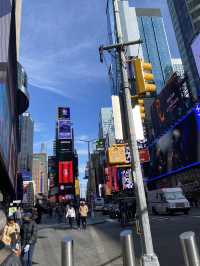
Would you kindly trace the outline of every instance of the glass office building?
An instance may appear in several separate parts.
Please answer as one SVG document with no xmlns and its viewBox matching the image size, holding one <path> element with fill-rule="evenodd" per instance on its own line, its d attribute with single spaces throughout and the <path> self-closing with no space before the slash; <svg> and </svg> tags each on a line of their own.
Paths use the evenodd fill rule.
<svg viewBox="0 0 200 266">
<path fill-rule="evenodd" d="M 165 84 L 165 69 L 171 67 L 171 58 L 167 39 L 164 27 L 163 19 L 159 9 L 144 9 L 136 8 L 136 13 L 139 30 L 141 38 L 143 41 L 142 48 L 144 60 L 148 62 L 151 62 L 153 70 L 154 78 L 157 89 L 157 94 L 161 91 Z"/>
<path fill-rule="evenodd" d="M 191 47 L 192 42 L 196 34 L 196 30 L 199 25 L 193 22 L 198 21 L 198 16 L 193 19 L 191 16 L 195 7 L 198 7 L 199 0 L 198 1 L 174 0 L 168 0 L 168 5 L 170 12 L 177 41 L 184 69 L 188 76 L 191 89 L 193 94 L 196 99 L 200 92 L 200 82 L 193 55 Z M 196 2 L 195 6 L 188 8 L 190 2 Z"/>
<path fill-rule="evenodd" d="M 130 7 L 128 1 L 121 1 L 120 4 L 120 13 L 123 38 L 125 42 L 139 39 L 139 38 L 143 40 L 141 47 L 136 46 L 132 46 L 127 48 L 127 56 L 138 56 L 151 63 L 153 68 L 153 73 L 155 78 L 155 82 L 157 87 L 157 94 L 161 91 L 164 86 L 165 82 L 165 71 L 166 67 L 171 68 L 171 58 L 167 38 L 164 27 L 163 19 L 161 14 L 160 9 L 150 9 L 138 8 Z M 108 30 L 109 42 L 114 43 L 116 42 L 115 25 L 113 15 L 113 10 L 112 1 L 108 0 L 107 5 Z M 119 91 L 120 88 L 116 81 L 120 81 L 119 76 L 120 72 L 116 71 L 118 63 L 117 65 L 112 58 L 112 70 L 113 78 L 115 82 L 115 92 Z"/>
</svg>

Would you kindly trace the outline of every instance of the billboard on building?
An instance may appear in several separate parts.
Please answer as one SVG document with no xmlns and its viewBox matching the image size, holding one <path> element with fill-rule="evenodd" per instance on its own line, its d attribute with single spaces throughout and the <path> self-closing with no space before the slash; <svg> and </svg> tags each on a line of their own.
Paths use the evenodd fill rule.
<svg viewBox="0 0 200 266">
<path fill-rule="evenodd" d="M 59 164 L 59 184 L 64 184 L 73 183 L 74 179 L 73 181 L 73 165 L 72 161 L 60 161 Z"/>
<path fill-rule="evenodd" d="M 71 122 L 67 120 L 58 120 L 58 138 L 59 140 L 72 139 L 72 135 Z"/>
<path fill-rule="evenodd" d="M 150 155 L 150 160 L 151 158 L 149 169 L 145 175 L 152 179 L 160 178 L 170 174 L 171 173 L 176 172 L 188 167 L 200 164 L 200 106 L 198 106 L 189 114 L 178 124 L 153 144 L 149 147 Z"/>
<path fill-rule="evenodd" d="M 69 120 L 70 120 L 70 108 L 68 107 L 58 107 L 58 119 Z"/>
<path fill-rule="evenodd" d="M 192 104 L 192 100 L 189 96 L 189 92 L 187 93 L 182 91 L 182 85 L 180 80 L 175 73 L 158 96 L 156 98 L 151 107 L 151 118 L 154 130 L 155 136 L 156 137 L 162 134 L 171 126 L 183 115 L 191 108 Z"/>
<path fill-rule="evenodd" d="M 76 196 L 80 196 L 80 183 L 78 179 L 76 179 L 75 182 L 75 192 Z"/>
<path fill-rule="evenodd" d="M 73 150 L 73 143 L 72 139 L 61 139 L 63 140 L 59 140 L 58 139 L 57 144 L 59 148 L 59 152 L 62 153 L 72 152 Z"/>
<path fill-rule="evenodd" d="M 109 164 L 125 164 L 127 160 L 126 161 L 125 148 L 125 144 L 117 144 L 115 145 L 111 146 L 113 147 L 108 148 L 108 160 Z"/>
<path fill-rule="evenodd" d="M 196 65 L 199 76 L 200 78 L 200 32 L 193 42 L 191 46 L 192 50 Z"/>
<path fill-rule="evenodd" d="M 119 96 L 114 95 L 113 94 L 111 98 L 112 100 L 113 117 L 114 122 L 115 138 L 116 139 L 120 140 L 123 139 L 122 121 L 121 118 L 121 111 L 119 99 Z"/>
<path fill-rule="evenodd" d="M 118 171 L 118 181 L 119 187 L 123 189 L 124 190 L 130 189 L 134 188 L 134 183 L 132 175 L 132 172 L 130 168 L 119 168 Z"/>
</svg>

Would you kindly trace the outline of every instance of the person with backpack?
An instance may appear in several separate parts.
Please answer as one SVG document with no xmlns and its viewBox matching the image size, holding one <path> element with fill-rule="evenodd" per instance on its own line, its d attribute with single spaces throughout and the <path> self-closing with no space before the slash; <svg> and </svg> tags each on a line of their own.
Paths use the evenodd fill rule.
<svg viewBox="0 0 200 266">
<path fill-rule="evenodd" d="M 7 219 L 4 211 L 0 207 L 0 265 L 3 266 L 22 266 L 21 261 L 19 256 L 16 256 L 16 255 L 13 251 L 10 246 L 5 244 L 2 240 L 4 233 L 4 228 L 6 227 Z"/>
<path fill-rule="evenodd" d="M 37 238 L 38 227 L 34 219 L 33 218 L 32 213 L 25 213 L 23 217 L 23 222 L 21 228 L 21 236 L 22 254 L 22 258 L 23 266 L 32 266 L 32 259 Z"/>
<path fill-rule="evenodd" d="M 86 229 L 87 224 L 88 208 L 85 202 L 83 200 L 80 204 L 79 211 L 80 215 L 80 219 L 82 226 L 83 229 Z"/>
</svg>

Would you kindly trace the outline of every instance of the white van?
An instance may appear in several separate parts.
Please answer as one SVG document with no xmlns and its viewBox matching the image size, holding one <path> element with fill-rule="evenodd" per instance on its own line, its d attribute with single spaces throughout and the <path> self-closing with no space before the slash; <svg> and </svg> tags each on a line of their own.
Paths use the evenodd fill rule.
<svg viewBox="0 0 200 266">
<path fill-rule="evenodd" d="M 104 205 L 104 198 L 99 198 L 101 197 L 97 198 L 96 198 L 94 202 L 94 209 L 97 211 L 103 211 Z"/>
<path fill-rule="evenodd" d="M 176 212 L 183 212 L 184 214 L 188 214 L 190 209 L 190 204 L 189 202 L 184 195 L 182 189 L 178 187 L 174 187 L 176 188 L 164 188 L 148 192 L 148 198 L 149 206 L 152 211 L 153 214 L 164 214 L 162 213 L 172 214 Z"/>
</svg>

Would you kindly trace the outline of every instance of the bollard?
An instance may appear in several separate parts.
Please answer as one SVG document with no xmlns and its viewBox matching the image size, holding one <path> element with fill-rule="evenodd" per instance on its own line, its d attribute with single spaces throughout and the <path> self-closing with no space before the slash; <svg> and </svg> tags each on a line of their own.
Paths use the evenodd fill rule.
<svg viewBox="0 0 200 266">
<path fill-rule="evenodd" d="M 135 256 L 134 251 L 133 239 L 132 235 L 132 231 L 130 230 L 125 230 L 120 233 L 120 237 L 122 245 L 122 252 L 123 262 L 123 266 L 136 266 Z"/>
<path fill-rule="evenodd" d="M 74 266 L 74 258 L 73 243 L 73 239 L 70 237 L 66 237 L 62 240 L 61 245 L 61 265 L 64 266 Z"/>
<path fill-rule="evenodd" d="M 196 241 L 195 234 L 194 232 L 190 231 L 188 232 L 183 233 L 179 236 L 181 244 L 184 257 L 185 265 L 188 266 L 200 266 L 200 261 L 199 252 Z"/>
</svg>

